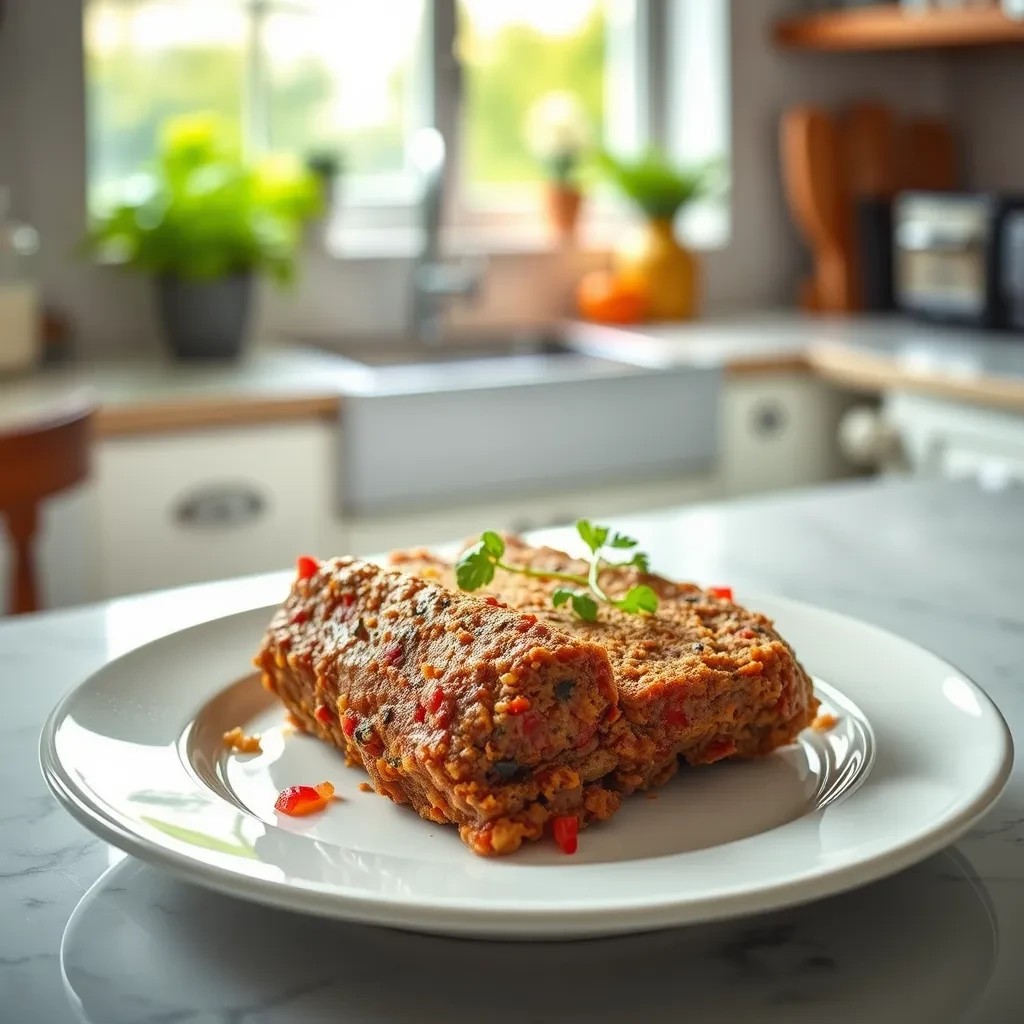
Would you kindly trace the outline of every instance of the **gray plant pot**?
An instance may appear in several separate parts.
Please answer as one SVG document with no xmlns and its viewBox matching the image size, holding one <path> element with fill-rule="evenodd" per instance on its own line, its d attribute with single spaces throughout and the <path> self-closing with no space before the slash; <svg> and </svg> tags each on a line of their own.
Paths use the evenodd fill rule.
<svg viewBox="0 0 1024 1024">
<path fill-rule="evenodd" d="M 174 355 L 180 359 L 233 359 L 239 356 L 243 348 L 251 309 L 254 278 L 249 272 L 211 281 L 195 281 L 163 276 L 156 281 L 159 314 L 167 341 Z"/>
</svg>

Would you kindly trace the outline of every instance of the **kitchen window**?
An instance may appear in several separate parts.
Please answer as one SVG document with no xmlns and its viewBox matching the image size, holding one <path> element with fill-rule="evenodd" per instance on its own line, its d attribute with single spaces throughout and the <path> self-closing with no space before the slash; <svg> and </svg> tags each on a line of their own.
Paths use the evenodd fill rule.
<svg viewBox="0 0 1024 1024">
<path fill-rule="evenodd" d="M 236 126 L 250 151 L 287 150 L 304 157 L 327 150 L 342 158 L 339 224 L 407 228 L 414 223 L 417 184 L 410 167 L 410 143 L 417 128 L 433 124 L 442 130 L 455 157 L 448 166 L 449 219 L 459 225 L 496 233 L 512 229 L 537 207 L 537 184 L 543 174 L 525 147 L 524 128 L 532 106 L 553 91 L 571 91 L 586 113 L 595 142 L 621 152 L 635 152 L 654 142 L 683 160 L 727 156 L 727 0 L 338 0 L 87 0 L 85 11 L 90 202 L 100 205 L 123 191 L 153 154 L 160 125 L 168 116 L 200 110 L 216 111 Z M 724 233 L 724 212 L 704 211 L 706 236 Z M 606 217 L 615 205 L 599 188 L 590 207 Z"/>
</svg>

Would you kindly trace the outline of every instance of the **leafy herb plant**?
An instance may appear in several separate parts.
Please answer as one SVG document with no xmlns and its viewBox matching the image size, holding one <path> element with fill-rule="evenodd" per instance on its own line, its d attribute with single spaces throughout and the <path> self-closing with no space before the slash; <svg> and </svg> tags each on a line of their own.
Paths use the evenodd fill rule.
<svg viewBox="0 0 1024 1024">
<path fill-rule="evenodd" d="M 172 119 L 163 126 L 157 157 L 152 167 L 133 181 L 122 200 L 99 214 L 92 224 L 84 246 L 107 261 L 158 276 L 207 281 L 247 272 L 265 272 L 282 284 L 292 279 L 304 224 L 322 212 L 323 194 L 320 179 L 292 156 L 272 154 L 253 161 L 246 160 L 233 130 L 216 116 L 197 113 Z"/>
<path fill-rule="evenodd" d="M 606 151 L 598 156 L 598 167 L 618 190 L 648 218 L 656 220 L 671 220 L 680 208 L 700 199 L 713 195 L 721 188 L 725 169 L 719 160 L 684 168 L 675 167 L 661 152 L 653 149 L 636 158 L 618 158 Z"/>
<path fill-rule="evenodd" d="M 652 588 L 642 584 L 633 586 L 620 600 L 610 597 L 600 585 L 600 574 L 603 568 L 615 566 L 633 566 L 646 573 L 650 570 L 647 554 L 636 550 L 638 542 L 632 538 L 580 519 L 576 524 L 577 531 L 589 550 L 587 575 L 561 572 L 511 564 L 504 561 L 505 543 L 497 533 L 490 531 L 483 532 L 479 541 L 465 552 L 456 567 L 456 580 L 461 590 L 472 592 L 492 582 L 498 570 L 535 578 L 556 581 L 562 584 L 551 594 L 554 607 L 569 605 L 578 617 L 589 622 L 597 621 L 600 604 L 605 604 L 631 614 L 654 614 L 658 606 L 658 597 Z M 623 561 L 613 561 L 606 557 L 610 551 L 631 552 L 631 557 Z"/>
</svg>

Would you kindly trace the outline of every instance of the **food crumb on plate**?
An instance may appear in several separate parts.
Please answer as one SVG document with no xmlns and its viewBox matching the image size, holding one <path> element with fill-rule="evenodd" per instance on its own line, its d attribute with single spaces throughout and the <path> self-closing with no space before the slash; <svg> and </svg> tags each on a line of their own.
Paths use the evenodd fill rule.
<svg viewBox="0 0 1024 1024">
<path fill-rule="evenodd" d="M 288 787 L 279 794 L 274 806 L 278 812 L 295 817 L 308 815 L 325 809 L 333 799 L 337 799 L 334 786 L 326 781 L 314 786 L 299 785 Z"/>
<path fill-rule="evenodd" d="M 374 792 L 374 788 L 370 783 L 366 782 L 360 782 L 358 788 L 362 792 Z"/>
<path fill-rule="evenodd" d="M 241 753 L 261 753 L 262 749 L 259 735 L 247 735 L 239 725 L 223 734 L 223 741 L 226 747 Z"/>
<path fill-rule="evenodd" d="M 286 713 L 285 726 L 285 731 L 292 733 L 297 732 L 302 733 L 306 732 L 306 727 L 296 715 L 290 711 Z"/>
<path fill-rule="evenodd" d="M 812 722 L 811 727 L 819 731 L 827 731 L 833 728 L 838 722 L 837 716 L 829 713 L 824 713 L 817 716 Z"/>
</svg>

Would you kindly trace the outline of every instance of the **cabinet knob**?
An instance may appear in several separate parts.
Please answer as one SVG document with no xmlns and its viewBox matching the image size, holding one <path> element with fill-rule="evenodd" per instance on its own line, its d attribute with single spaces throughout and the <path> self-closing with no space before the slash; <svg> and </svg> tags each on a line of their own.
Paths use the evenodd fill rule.
<svg viewBox="0 0 1024 1024">
<path fill-rule="evenodd" d="M 247 484 L 227 484 L 223 485 L 211 485 L 197 490 L 179 500 L 174 506 L 173 517 L 178 524 L 189 527 L 222 529 L 235 527 L 257 520 L 267 509 L 267 501 L 257 490 Z"/>
<path fill-rule="evenodd" d="M 782 403 L 772 400 L 766 400 L 758 403 L 751 412 L 751 423 L 753 431 L 756 435 L 763 437 L 773 436 L 785 429 L 787 417 L 786 410 Z"/>
</svg>

